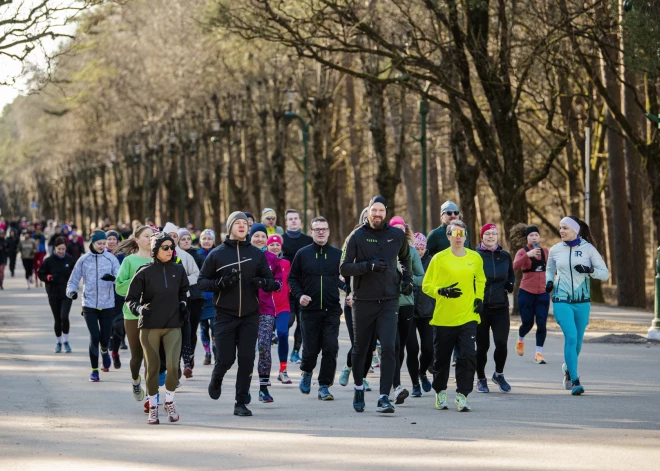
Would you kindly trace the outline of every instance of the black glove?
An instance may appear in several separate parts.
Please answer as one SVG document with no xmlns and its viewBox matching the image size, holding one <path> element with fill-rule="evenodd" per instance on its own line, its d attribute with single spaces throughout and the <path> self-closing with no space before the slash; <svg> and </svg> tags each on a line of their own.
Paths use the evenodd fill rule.
<svg viewBox="0 0 660 471">
<path fill-rule="evenodd" d="M 481 314 L 483 310 L 483 302 L 482 300 L 477 298 L 477 299 L 474 300 L 474 312 L 478 314 Z"/>
<path fill-rule="evenodd" d="M 234 268 L 230 274 L 224 276 L 217 280 L 218 287 L 222 290 L 228 289 L 235 285 L 239 281 L 240 277 L 240 271 Z"/>
<path fill-rule="evenodd" d="M 554 285 L 553 281 L 547 281 L 545 289 L 546 293 L 550 293 L 553 289 Z"/>
<path fill-rule="evenodd" d="M 508 293 L 512 293 L 514 288 L 514 284 L 509 282 L 506 286 L 505 288 Z"/>
<path fill-rule="evenodd" d="M 142 305 L 140 310 L 139 311 L 141 316 L 150 316 L 152 313 L 152 309 L 151 311 L 149 303 Z"/>
<path fill-rule="evenodd" d="M 413 292 L 413 284 L 409 282 L 405 282 L 401 284 L 401 293 L 405 296 L 410 296 Z"/>
<path fill-rule="evenodd" d="M 273 285 L 273 289 L 272 291 L 276 292 L 280 292 L 282 288 L 282 284 L 279 281 L 275 280 L 274 279 Z"/>
<path fill-rule="evenodd" d="M 251 280 L 251 284 L 256 288 L 259 289 L 263 289 L 266 285 L 266 279 L 258 277 L 256 277 Z"/>
<path fill-rule="evenodd" d="M 182 301 L 180 301 L 179 307 L 180 315 L 184 322 L 188 322 L 190 315 L 186 302 Z"/>
<path fill-rule="evenodd" d="M 102 281 L 114 282 L 116 279 L 116 277 L 111 274 L 108 273 L 108 274 L 103 275 L 101 278 Z"/>
<path fill-rule="evenodd" d="M 388 263 L 384 260 L 380 259 L 382 260 L 374 260 L 370 262 L 370 265 L 371 271 L 382 273 L 386 271 L 389 267 Z"/>
<path fill-rule="evenodd" d="M 459 298 L 462 294 L 462 292 L 460 288 L 456 288 L 456 287 L 458 283 L 454 283 L 454 284 L 447 287 L 441 288 L 438 289 L 438 294 L 441 296 L 448 298 Z"/>
<path fill-rule="evenodd" d="M 579 264 L 579 265 L 574 266 L 574 268 L 578 273 L 587 274 L 591 274 L 595 271 L 593 267 Z"/>
<path fill-rule="evenodd" d="M 72 300 L 76 300 L 78 297 L 78 293 L 74 291 L 75 292 L 72 292 L 70 297 L 71 297 Z"/>
</svg>

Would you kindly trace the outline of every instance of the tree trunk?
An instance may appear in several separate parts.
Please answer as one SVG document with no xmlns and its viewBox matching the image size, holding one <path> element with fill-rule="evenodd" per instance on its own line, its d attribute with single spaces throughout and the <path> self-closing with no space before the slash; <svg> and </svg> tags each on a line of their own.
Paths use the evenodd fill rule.
<svg viewBox="0 0 660 471">
<path fill-rule="evenodd" d="M 347 110 L 347 124 L 349 135 L 349 152 L 351 167 L 350 171 L 353 185 L 354 215 L 354 220 L 357 220 L 367 202 L 365 198 L 364 191 L 362 169 L 360 159 L 360 151 L 362 147 L 362 136 L 358 131 L 358 127 L 356 118 L 357 110 L 355 87 L 354 81 L 352 75 L 345 75 L 345 99 Z M 344 54 L 343 61 L 345 66 L 350 67 L 351 63 L 351 54 Z"/>
<path fill-rule="evenodd" d="M 430 230 L 438 227 L 441 223 L 440 213 L 438 205 L 440 204 L 439 171 L 439 157 L 436 152 L 436 146 L 434 145 L 429 146 L 429 157 L 428 161 L 429 167 L 428 185 L 429 193 L 428 205 L 430 210 Z"/>
</svg>

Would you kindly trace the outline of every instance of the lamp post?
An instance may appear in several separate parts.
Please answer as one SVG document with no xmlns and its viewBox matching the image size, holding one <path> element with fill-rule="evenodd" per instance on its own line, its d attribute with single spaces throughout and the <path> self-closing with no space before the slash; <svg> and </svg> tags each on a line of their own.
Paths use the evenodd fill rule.
<svg viewBox="0 0 660 471">
<path fill-rule="evenodd" d="M 303 195 L 304 203 L 303 226 L 307 229 L 308 189 L 308 153 L 309 131 L 309 126 L 310 122 L 306 122 L 300 115 L 292 111 L 292 107 L 296 90 L 287 89 L 286 91 L 289 110 L 285 112 L 285 117 L 289 119 L 296 119 L 300 122 L 302 130 L 302 138 L 304 154 L 303 158 L 304 178 L 304 190 Z"/>
<path fill-rule="evenodd" d="M 430 104 L 423 96 L 419 103 L 419 112 L 421 119 L 421 133 L 419 138 L 413 137 L 415 141 L 420 143 L 422 163 L 422 186 L 421 190 L 422 194 L 422 233 L 427 235 L 427 145 L 426 134 L 427 116 L 429 112 Z"/>
</svg>

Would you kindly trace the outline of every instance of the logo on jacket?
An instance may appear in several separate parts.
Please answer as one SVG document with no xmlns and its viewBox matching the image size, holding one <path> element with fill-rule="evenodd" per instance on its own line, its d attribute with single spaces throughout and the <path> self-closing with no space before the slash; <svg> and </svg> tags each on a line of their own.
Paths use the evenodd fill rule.
<svg viewBox="0 0 660 471">
<path fill-rule="evenodd" d="M 394 239 L 390 239 L 386 241 L 389 243 L 391 242 L 394 241 Z"/>
<path fill-rule="evenodd" d="M 576 250 L 575 255 L 578 257 L 582 257 L 582 251 L 577 251 Z"/>
<path fill-rule="evenodd" d="M 375 239 L 368 239 L 370 238 L 366 239 L 367 241 L 368 242 L 373 243 L 377 243 L 379 242 Z"/>
</svg>

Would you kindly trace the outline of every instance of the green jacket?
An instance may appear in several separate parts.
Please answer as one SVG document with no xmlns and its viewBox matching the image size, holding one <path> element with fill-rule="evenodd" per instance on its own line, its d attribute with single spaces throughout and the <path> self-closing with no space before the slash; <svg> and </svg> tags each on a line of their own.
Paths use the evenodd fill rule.
<svg viewBox="0 0 660 471">
<path fill-rule="evenodd" d="M 119 296 L 126 297 L 131 282 L 136 272 L 141 266 L 152 262 L 153 258 L 144 258 L 134 254 L 133 254 L 126 257 L 121 264 L 115 283 L 115 291 Z M 133 320 L 139 320 L 138 316 L 133 315 L 125 303 L 122 308 L 124 319 Z"/>
<path fill-rule="evenodd" d="M 415 248 L 411 246 L 410 249 L 412 268 L 413 284 L 421 287 L 424 277 L 425 272 L 419 254 Z M 408 296 L 401 294 L 399 298 L 399 305 L 404 306 L 415 305 L 414 297 L 414 293 Z"/>
<path fill-rule="evenodd" d="M 446 234 L 447 224 L 443 223 L 437 228 L 430 232 L 427 238 L 427 249 L 432 256 L 450 247 L 450 243 Z M 466 229 L 466 236 L 465 247 L 471 249 L 469 233 Z"/>
</svg>

